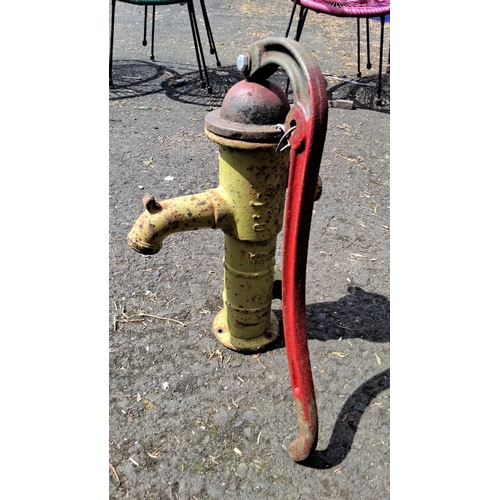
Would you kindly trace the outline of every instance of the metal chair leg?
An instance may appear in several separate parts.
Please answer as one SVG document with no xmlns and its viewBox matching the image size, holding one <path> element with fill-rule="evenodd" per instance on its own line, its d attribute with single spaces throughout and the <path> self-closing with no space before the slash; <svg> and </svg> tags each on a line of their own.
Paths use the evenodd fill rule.
<svg viewBox="0 0 500 500">
<path fill-rule="evenodd" d="M 372 66 L 370 58 L 370 48 L 369 29 L 369 18 L 366 18 L 366 27 L 367 47 L 367 66 L 366 64 L 367 69 L 371 69 Z"/>
<path fill-rule="evenodd" d="M 297 31 L 296 33 L 295 40 L 299 42 L 301 35 L 306 19 L 308 11 L 308 9 L 304 7 L 301 6 L 300 12 L 299 15 L 299 19 L 297 27 Z"/>
<path fill-rule="evenodd" d="M 152 26 L 151 45 L 151 54 L 150 58 L 153 62 L 154 60 L 154 44 L 155 24 L 155 5 L 153 5 L 152 18 Z"/>
<path fill-rule="evenodd" d="M 357 66 L 358 70 L 357 73 L 357 77 L 360 78 L 361 77 L 360 62 L 360 17 L 356 18 L 357 22 Z"/>
<path fill-rule="evenodd" d="M 213 93 L 209 81 L 209 79 L 204 56 L 201 41 L 197 24 L 196 19 L 193 2 L 192 0 L 188 0 L 188 6 L 190 21 L 195 49 L 196 56 L 201 79 L 200 83 L 203 89 L 206 86 L 209 94 Z M 206 75 L 204 80 L 203 73 Z M 202 71 L 202 65 L 204 70 Z"/>
<path fill-rule="evenodd" d="M 109 86 L 113 86 L 112 75 L 112 66 L 113 54 L 114 34 L 115 12 L 116 0 L 112 0 L 111 21 L 111 31 L 110 44 L 109 67 Z"/>
<path fill-rule="evenodd" d="M 385 16 L 380 16 L 381 22 L 381 29 L 380 44 L 379 67 L 378 91 L 378 97 L 376 103 L 377 105 L 381 105 L 382 101 L 381 100 L 381 85 L 382 71 L 383 49 L 384 32 Z"/>
<path fill-rule="evenodd" d="M 285 38 L 288 37 L 291 27 L 295 13 L 296 8 L 298 1 L 299 0 L 295 0 L 294 3 L 289 21 L 285 34 Z"/>
<path fill-rule="evenodd" d="M 305 23 L 308 11 L 306 7 L 301 6 L 300 8 L 296 34 L 294 40 L 296 41 L 300 41 L 301 34 Z M 298 0 L 295 0 L 288 26 L 284 37 L 288 37 L 289 32 L 291 27 L 294 15 Z M 289 87 L 290 81 L 288 77 L 287 82 L 285 90 L 285 94 L 288 94 Z"/>
<path fill-rule="evenodd" d="M 147 29 L 147 5 L 145 5 L 144 20 L 143 38 L 142 45 L 145 46 L 147 45 L 147 35 L 146 37 Z"/>
<path fill-rule="evenodd" d="M 388 61 L 386 71 L 386 73 L 390 73 L 390 44 L 389 42 L 388 53 Z"/>
<path fill-rule="evenodd" d="M 215 55 L 216 61 L 217 66 L 220 67 L 221 65 L 216 49 L 215 44 L 208 16 L 206 9 L 204 0 L 200 0 L 202 11 L 208 38 L 210 49 L 210 54 Z"/>
</svg>

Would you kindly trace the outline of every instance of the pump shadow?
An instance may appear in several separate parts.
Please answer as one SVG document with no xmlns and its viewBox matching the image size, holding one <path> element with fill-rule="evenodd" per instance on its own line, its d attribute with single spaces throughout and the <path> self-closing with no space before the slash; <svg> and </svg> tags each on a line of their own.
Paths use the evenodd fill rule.
<svg viewBox="0 0 500 500">
<path fill-rule="evenodd" d="M 314 339 L 322 341 L 357 338 L 371 342 L 384 343 L 390 341 L 390 303 L 388 298 L 382 295 L 368 292 L 359 287 L 348 287 L 348 295 L 335 302 L 314 303 L 306 306 L 308 340 Z M 324 450 L 315 450 L 307 460 L 300 462 L 302 466 L 318 469 L 329 469 L 341 463 L 350 452 L 359 423 L 364 413 L 374 399 L 390 386 L 390 370 L 387 369 L 365 382 L 354 391 L 345 403 L 337 418 L 328 447 Z M 280 333 L 277 340 L 268 350 L 285 348 L 281 309 L 272 309 L 280 321 Z"/>
<path fill-rule="evenodd" d="M 348 294 L 337 301 L 333 302 L 314 303 L 306 306 L 306 312 L 308 339 L 314 339 L 322 341 L 356 338 L 372 342 L 382 343 L 390 341 L 390 303 L 388 298 L 382 295 L 368 292 L 359 287 L 348 287 Z M 280 333 L 276 341 L 268 350 L 280 349 L 285 347 L 281 309 L 273 309 L 280 323 Z"/>
<path fill-rule="evenodd" d="M 349 453 L 362 416 L 373 400 L 381 393 L 390 387 L 390 369 L 387 369 L 371 378 L 355 390 L 343 406 L 337 418 L 336 423 L 331 436 L 329 444 L 325 450 L 315 450 L 310 457 L 301 463 L 302 466 L 318 469 L 329 469 L 342 463 Z"/>
</svg>

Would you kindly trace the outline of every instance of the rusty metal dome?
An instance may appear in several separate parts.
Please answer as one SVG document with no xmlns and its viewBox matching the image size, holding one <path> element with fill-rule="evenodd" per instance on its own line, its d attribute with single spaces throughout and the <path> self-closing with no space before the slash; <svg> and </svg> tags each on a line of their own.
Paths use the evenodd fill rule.
<svg viewBox="0 0 500 500">
<path fill-rule="evenodd" d="M 290 107 L 286 94 L 279 86 L 267 80 L 260 82 L 242 80 L 233 86 L 227 93 L 220 108 L 207 114 L 205 118 L 205 126 L 207 131 L 221 137 L 251 142 L 278 142 L 282 135 L 282 131 L 276 129 L 276 125 L 284 123 Z"/>
</svg>

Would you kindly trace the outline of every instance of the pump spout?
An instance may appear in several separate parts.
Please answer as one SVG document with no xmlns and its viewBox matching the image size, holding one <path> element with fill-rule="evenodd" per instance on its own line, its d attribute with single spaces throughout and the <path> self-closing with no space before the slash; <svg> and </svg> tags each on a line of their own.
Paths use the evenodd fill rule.
<svg viewBox="0 0 500 500">
<path fill-rule="evenodd" d="M 134 250 L 142 254 L 149 255 L 158 253 L 161 249 L 165 238 L 170 234 L 178 232 L 208 228 L 216 229 L 217 225 L 217 216 L 224 204 L 214 188 L 205 192 L 161 201 L 157 202 L 152 195 L 144 195 L 142 202 L 146 209 L 136 222 L 127 237 L 128 245 Z"/>
</svg>

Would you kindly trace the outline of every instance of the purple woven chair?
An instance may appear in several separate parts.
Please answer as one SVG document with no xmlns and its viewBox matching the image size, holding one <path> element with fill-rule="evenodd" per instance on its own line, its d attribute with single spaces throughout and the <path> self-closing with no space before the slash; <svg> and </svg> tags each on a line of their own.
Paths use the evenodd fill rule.
<svg viewBox="0 0 500 500">
<path fill-rule="evenodd" d="M 369 45 L 369 18 L 379 18 L 381 23 L 380 48 L 378 90 L 378 94 L 377 104 L 381 104 L 381 85 L 384 31 L 385 17 L 390 14 L 390 0 L 343 0 L 339 1 L 331 0 L 292 0 L 294 3 L 285 36 L 288 37 L 295 13 L 297 5 L 300 5 L 300 9 L 295 40 L 299 41 L 305 22 L 308 10 L 312 10 L 318 13 L 339 17 L 349 17 L 357 19 L 358 78 L 361 77 L 360 62 L 360 18 L 366 18 L 367 47 L 367 69 L 371 68 Z"/>
</svg>

